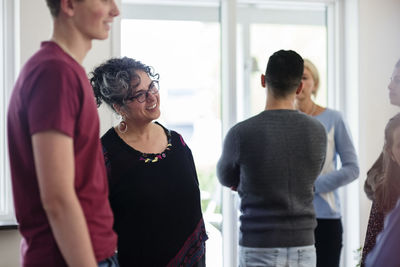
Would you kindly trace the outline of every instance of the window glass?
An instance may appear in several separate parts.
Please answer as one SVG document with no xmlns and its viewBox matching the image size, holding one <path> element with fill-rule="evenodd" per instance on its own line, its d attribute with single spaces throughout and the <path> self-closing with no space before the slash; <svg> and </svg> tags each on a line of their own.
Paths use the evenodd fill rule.
<svg viewBox="0 0 400 267">
<path fill-rule="evenodd" d="M 7 145 L 6 118 L 9 94 L 11 92 L 13 80 L 13 53 L 12 49 L 10 49 L 11 45 L 11 28 L 13 27 L 8 26 L 6 19 L 10 20 L 11 12 L 6 12 L 6 7 L 10 9 L 12 1 L 2 1 L 0 5 L 0 88 L 0 149 L 0 225 L 15 225 L 15 219 L 13 207 L 11 188 L 11 182 L 9 173 L 9 169 Z"/>
<path fill-rule="evenodd" d="M 267 63 L 269 56 L 280 49 L 293 50 L 300 54 L 304 58 L 310 59 L 316 66 L 320 75 L 320 87 L 316 99 L 316 103 L 323 106 L 327 106 L 327 39 L 326 26 L 287 24 L 288 25 L 270 24 L 250 24 L 250 43 L 251 67 L 250 89 L 251 95 L 250 106 L 251 114 L 254 115 L 264 110 L 265 106 L 266 94 L 265 89 L 261 87 L 260 77 L 261 73 L 265 73 Z"/>
<path fill-rule="evenodd" d="M 137 59 L 154 68 L 155 72 L 160 74 L 160 85 L 161 117 L 159 121 L 171 129 L 181 134 L 192 150 L 197 170 L 201 192 L 202 208 L 209 239 L 206 243 L 207 247 L 207 266 L 222 266 L 221 215 L 221 191 L 216 175 L 216 163 L 221 152 L 220 90 L 220 27 L 218 22 L 187 21 L 171 20 L 145 20 L 123 19 L 121 33 L 121 55 Z"/>
</svg>

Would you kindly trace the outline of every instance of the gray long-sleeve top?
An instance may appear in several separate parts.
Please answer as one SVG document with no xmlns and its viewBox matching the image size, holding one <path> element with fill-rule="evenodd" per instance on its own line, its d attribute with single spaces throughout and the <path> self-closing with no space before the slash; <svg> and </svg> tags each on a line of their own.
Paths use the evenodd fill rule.
<svg viewBox="0 0 400 267">
<path fill-rule="evenodd" d="M 305 246 L 314 244 L 314 229 L 316 225 L 315 214 L 313 206 L 313 184 L 320 172 L 325 159 L 327 138 L 323 125 L 313 118 L 294 110 L 267 110 L 232 127 L 225 138 L 222 154 L 217 166 L 217 175 L 222 185 L 229 187 L 236 187 L 241 198 L 240 235 L 239 245 L 249 247 L 284 247 Z"/>
</svg>

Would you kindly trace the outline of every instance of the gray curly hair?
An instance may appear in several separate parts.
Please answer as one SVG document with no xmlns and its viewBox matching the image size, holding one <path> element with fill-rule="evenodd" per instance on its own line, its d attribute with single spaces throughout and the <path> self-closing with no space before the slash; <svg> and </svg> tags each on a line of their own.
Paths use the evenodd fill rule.
<svg viewBox="0 0 400 267">
<path fill-rule="evenodd" d="M 136 60 L 126 57 L 121 58 L 113 58 L 108 60 L 104 63 L 94 69 L 90 74 L 90 81 L 95 95 L 96 101 L 98 107 L 104 102 L 115 111 L 113 105 L 116 104 L 120 106 L 124 106 L 127 100 L 133 96 L 134 90 L 140 83 L 140 78 L 136 71 L 143 71 L 149 75 L 153 79 L 159 79 L 159 74 L 154 72 L 152 68 Z"/>
</svg>

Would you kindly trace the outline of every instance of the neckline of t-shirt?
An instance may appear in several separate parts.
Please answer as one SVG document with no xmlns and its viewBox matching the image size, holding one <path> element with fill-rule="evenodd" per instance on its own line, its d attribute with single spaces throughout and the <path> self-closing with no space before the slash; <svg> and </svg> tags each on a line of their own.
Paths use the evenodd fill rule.
<svg viewBox="0 0 400 267">
<path fill-rule="evenodd" d="M 171 149 L 171 142 L 172 136 L 171 131 L 156 121 L 154 123 L 160 126 L 164 131 L 165 135 L 167 139 L 167 145 L 163 151 L 159 153 L 148 153 L 142 152 L 136 149 L 128 144 L 119 136 L 114 127 L 111 128 L 112 131 L 115 137 L 121 145 L 129 151 L 135 152 L 137 155 L 142 156 L 148 157 L 149 156 L 155 156 L 163 154 L 167 153 L 166 152 L 166 151 Z"/>
<path fill-rule="evenodd" d="M 262 112 L 259 113 L 269 113 L 273 112 L 280 113 L 284 112 L 285 113 L 299 113 L 299 111 L 295 109 L 271 109 L 267 110 L 263 110 Z"/>
</svg>

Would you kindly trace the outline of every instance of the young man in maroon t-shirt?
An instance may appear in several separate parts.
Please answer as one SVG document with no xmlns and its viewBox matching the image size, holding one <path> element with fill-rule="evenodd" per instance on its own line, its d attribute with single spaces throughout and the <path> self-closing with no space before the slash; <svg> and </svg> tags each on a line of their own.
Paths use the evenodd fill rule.
<svg viewBox="0 0 400 267">
<path fill-rule="evenodd" d="M 116 236 L 112 229 L 113 217 L 108 201 L 108 189 L 104 164 L 99 137 L 99 120 L 93 94 L 84 69 L 81 65 L 84 58 L 91 47 L 93 39 L 107 39 L 112 19 L 120 13 L 114 0 L 46 0 L 54 21 L 52 40 L 42 43 L 40 50 L 32 56 L 23 68 L 14 88 L 8 111 L 8 140 L 15 209 L 20 231 L 23 237 L 21 246 L 22 266 L 116 266 L 114 265 L 103 265 L 105 260 L 118 264 L 115 258 Z"/>
</svg>

